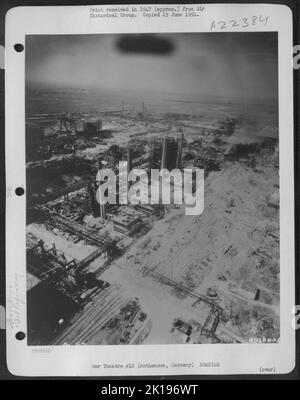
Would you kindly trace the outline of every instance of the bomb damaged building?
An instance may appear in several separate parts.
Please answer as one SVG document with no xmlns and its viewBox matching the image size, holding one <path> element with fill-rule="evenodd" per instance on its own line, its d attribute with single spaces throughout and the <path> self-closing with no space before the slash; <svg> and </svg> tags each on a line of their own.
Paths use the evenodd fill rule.
<svg viewBox="0 0 300 400">
<path fill-rule="evenodd" d="M 125 105 L 121 109 L 100 112 L 45 114 L 28 115 L 26 123 L 27 197 L 27 297 L 30 308 L 28 315 L 28 342 L 33 345 L 92 344 L 191 343 L 246 343 L 255 328 L 258 336 L 268 335 L 271 340 L 278 340 L 278 319 L 274 310 L 279 301 L 278 260 L 275 247 L 279 240 L 275 206 L 277 170 L 276 141 L 263 141 L 253 146 L 239 144 L 239 152 L 231 142 L 238 122 L 235 116 L 221 117 L 213 123 L 203 123 L 202 117 L 195 115 L 148 111 L 150 107 L 144 101 L 141 107 L 133 110 Z M 115 204 L 99 204 L 97 197 L 97 171 L 110 167 L 116 174 L 119 197 L 118 164 L 126 160 L 128 171 L 139 167 L 146 171 L 150 188 L 151 182 L 151 169 L 204 168 L 207 188 L 205 212 L 202 216 L 186 216 L 183 204 L 122 204 L 117 200 Z M 249 226 L 247 215 L 241 218 L 243 206 L 250 188 L 243 186 L 243 178 L 251 168 L 253 191 L 272 191 L 265 201 L 253 195 L 252 202 L 265 216 L 258 227 Z M 263 189 L 261 167 L 263 161 L 267 166 L 268 186 Z M 240 232 L 247 230 L 247 241 Z M 252 215 L 253 211 L 250 206 L 246 211 Z"/>
</svg>

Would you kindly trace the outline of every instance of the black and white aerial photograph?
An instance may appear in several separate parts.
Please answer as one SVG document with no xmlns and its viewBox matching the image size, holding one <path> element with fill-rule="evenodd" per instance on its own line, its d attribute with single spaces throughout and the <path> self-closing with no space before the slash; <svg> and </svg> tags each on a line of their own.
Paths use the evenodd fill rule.
<svg viewBox="0 0 300 400">
<path fill-rule="evenodd" d="M 279 168 L 278 99 L 278 32 L 205 32 L 200 33 L 27 35 L 25 43 L 26 177 L 27 344 L 31 346 L 46 345 L 88 345 L 237 344 L 280 343 Z M 187 213 L 186 203 L 174 202 L 151 201 L 150 196 L 154 191 L 151 180 L 153 170 L 182 171 L 193 168 L 204 170 L 204 206 L 200 213 Z M 120 163 L 129 169 L 141 169 L 148 178 L 149 201 L 120 202 Z M 112 171 L 116 180 L 116 202 L 101 203 L 98 196 L 100 183 L 96 176 L 104 169 Z M 173 180 L 168 186 L 174 201 L 176 185 Z M 194 195 L 198 181 L 192 173 L 191 186 Z M 128 192 L 134 183 L 127 181 Z M 168 184 L 161 178 L 161 187 Z"/>
</svg>

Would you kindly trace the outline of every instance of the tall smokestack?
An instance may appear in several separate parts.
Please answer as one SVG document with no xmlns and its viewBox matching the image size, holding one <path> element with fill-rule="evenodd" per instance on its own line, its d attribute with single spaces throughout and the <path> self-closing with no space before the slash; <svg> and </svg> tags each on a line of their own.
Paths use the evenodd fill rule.
<svg viewBox="0 0 300 400">
<path fill-rule="evenodd" d="M 106 219 L 106 211 L 105 204 L 100 204 L 100 214 L 101 222 L 104 223 Z"/>
<path fill-rule="evenodd" d="M 166 168 L 166 161 L 167 151 L 168 139 L 166 136 L 163 140 L 162 152 L 161 165 L 161 169 Z"/>
<path fill-rule="evenodd" d="M 185 135 L 181 134 L 181 138 L 179 140 L 177 152 L 176 167 L 177 168 L 181 168 L 181 161 L 183 145 L 183 140 L 184 136 Z"/>
<path fill-rule="evenodd" d="M 129 147 L 128 146 L 127 153 L 127 159 L 128 173 L 132 168 L 132 149 Z"/>
</svg>

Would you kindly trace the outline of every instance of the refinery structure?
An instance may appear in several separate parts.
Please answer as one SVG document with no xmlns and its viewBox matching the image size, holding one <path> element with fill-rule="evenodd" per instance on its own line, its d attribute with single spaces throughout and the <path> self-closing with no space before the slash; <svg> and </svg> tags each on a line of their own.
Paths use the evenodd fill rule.
<svg viewBox="0 0 300 400">
<path fill-rule="evenodd" d="M 29 114 L 26 119 L 27 203 L 27 297 L 28 341 L 29 345 L 99 344 L 244 343 L 265 338 L 273 342 L 278 340 L 279 333 L 278 174 L 277 140 L 265 138 L 258 143 L 236 143 L 232 141 L 239 122 L 233 114 L 208 122 L 195 115 L 170 112 L 156 114 L 146 102 L 141 102 L 138 108 L 129 107 L 123 102 L 119 109 L 107 111 L 90 111 L 83 113 L 52 113 Z M 96 179 L 97 171 L 105 167 L 117 171 L 119 161 L 127 161 L 128 169 L 142 168 L 150 174 L 150 169 L 166 169 L 198 167 L 205 170 L 205 208 L 202 216 L 186 216 L 183 206 L 172 204 L 99 204 L 96 197 L 98 185 Z"/>
</svg>

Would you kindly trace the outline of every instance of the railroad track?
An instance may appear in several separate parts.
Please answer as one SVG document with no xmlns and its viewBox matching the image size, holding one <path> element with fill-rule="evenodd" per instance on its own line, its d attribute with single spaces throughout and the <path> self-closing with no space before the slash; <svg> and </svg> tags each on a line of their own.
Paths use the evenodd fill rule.
<svg viewBox="0 0 300 400">
<path fill-rule="evenodd" d="M 110 293 L 115 290 L 114 286 L 113 285 L 108 288 L 108 289 L 101 292 L 97 295 L 95 296 L 97 297 L 93 302 L 89 302 L 87 307 L 84 308 L 81 315 L 77 318 L 75 322 L 69 325 L 55 338 L 51 344 L 55 345 L 58 344 L 62 344 L 66 342 L 67 342 L 68 337 L 72 339 L 72 335 L 73 327 L 80 330 L 86 323 L 86 319 L 92 316 L 94 311 L 95 305 L 101 303 L 101 299 L 103 299 L 105 294 L 105 296 L 109 296 Z"/>
<path fill-rule="evenodd" d="M 89 304 L 88 307 L 83 310 L 83 314 L 73 323 L 68 327 L 53 341 L 53 345 L 59 345 L 66 343 L 72 345 L 79 343 L 86 343 L 91 340 L 96 333 L 115 315 L 119 312 L 120 308 L 129 300 L 124 297 L 119 285 L 111 285 L 107 290 L 103 290 L 99 294 L 95 296 L 93 304 Z"/>
</svg>

